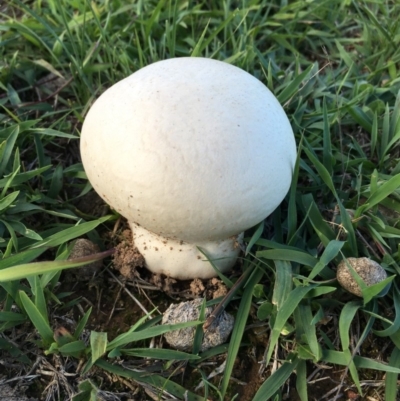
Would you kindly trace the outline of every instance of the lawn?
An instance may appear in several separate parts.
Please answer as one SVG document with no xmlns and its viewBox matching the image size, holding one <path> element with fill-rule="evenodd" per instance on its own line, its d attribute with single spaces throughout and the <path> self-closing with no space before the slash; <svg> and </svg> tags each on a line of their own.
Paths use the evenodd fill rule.
<svg viewBox="0 0 400 401">
<path fill-rule="evenodd" d="M 47 400 L 235 400 L 239 401 L 396 400 L 400 367 L 400 190 L 400 5 L 399 1 L 335 0 L 295 1 L 263 0 L 5 0 L 0 6 L 0 397 Z M 125 279 L 115 269 L 114 248 L 130 242 L 125 220 L 96 197 L 82 166 L 78 144 L 83 121 L 94 100 L 117 81 L 156 61 L 185 56 L 213 58 L 240 67 L 262 81 L 275 95 L 289 117 L 295 135 L 298 152 L 291 188 L 284 201 L 266 220 L 245 233 L 245 248 L 232 273 L 221 276 L 217 282 L 233 290 L 226 310 L 236 318 L 230 342 L 200 353 L 202 319 L 181 326 L 196 326 L 196 340 L 190 352 L 179 352 L 165 345 L 161 334 L 178 327 L 160 324 L 162 312 L 171 304 L 184 300 L 191 283 L 158 282 L 142 267 Z M 380 263 L 389 277 L 384 283 L 362 288 L 362 298 L 350 294 L 336 281 L 336 270 L 342 259 L 366 257 Z M 98 245 L 95 255 L 67 261 L 76 238 L 86 238 Z M 104 260 L 95 277 L 82 276 L 80 266 L 96 259 Z M 208 295 L 212 283 L 204 282 L 202 296 Z M 246 275 L 235 285 L 243 271 Z"/>
</svg>

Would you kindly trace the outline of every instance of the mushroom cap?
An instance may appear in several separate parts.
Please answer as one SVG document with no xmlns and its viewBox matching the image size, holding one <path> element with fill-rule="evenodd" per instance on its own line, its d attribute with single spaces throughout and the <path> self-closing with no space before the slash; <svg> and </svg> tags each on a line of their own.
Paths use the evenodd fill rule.
<svg viewBox="0 0 400 401">
<path fill-rule="evenodd" d="M 155 63 L 143 68 L 109 88 L 97 100 L 88 112 L 82 129 L 81 144 L 82 159 L 88 177 L 94 188 L 104 200 L 129 220 L 165 237 L 187 241 L 219 240 L 239 233 L 263 220 L 279 205 L 289 189 L 296 157 L 296 147 L 293 132 L 284 110 L 269 89 L 257 79 L 243 70 L 223 62 L 202 58 L 176 58 Z"/>
</svg>

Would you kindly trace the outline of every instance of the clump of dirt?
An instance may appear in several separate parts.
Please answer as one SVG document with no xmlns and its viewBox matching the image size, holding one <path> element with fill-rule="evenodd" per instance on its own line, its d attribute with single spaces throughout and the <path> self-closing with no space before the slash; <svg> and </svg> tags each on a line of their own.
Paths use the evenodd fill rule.
<svg viewBox="0 0 400 401">
<path fill-rule="evenodd" d="M 116 246 L 116 250 L 113 256 L 114 268 L 120 272 L 120 274 L 129 280 L 134 280 L 138 276 L 137 269 L 144 266 L 145 262 L 143 257 L 134 245 L 132 240 L 132 236 L 130 230 L 125 230 L 122 234 L 122 241 Z"/>
<path fill-rule="evenodd" d="M 153 274 L 150 279 L 150 283 L 154 284 L 155 286 L 163 291 L 168 294 L 172 294 L 176 292 L 176 288 L 177 280 L 174 279 L 160 274 Z"/>
<path fill-rule="evenodd" d="M 100 249 L 98 245 L 87 239 L 79 238 L 74 243 L 73 247 L 69 256 L 68 260 L 92 255 L 100 252 Z M 68 272 L 80 280 L 88 280 L 101 270 L 103 263 L 102 259 L 83 266 L 79 267 Z"/>
<path fill-rule="evenodd" d="M 216 278 L 212 278 L 205 281 L 203 281 L 197 278 L 190 282 L 190 290 L 194 298 L 204 296 L 208 299 L 213 299 L 225 296 L 228 293 L 228 289 L 224 283 L 220 279 Z"/>
<path fill-rule="evenodd" d="M 190 282 L 190 290 L 194 297 L 198 297 L 202 295 L 204 293 L 205 289 L 205 287 L 203 283 L 199 278 L 195 278 L 194 280 Z"/>
<path fill-rule="evenodd" d="M 209 299 L 214 299 L 216 298 L 225 296 L 228 292 L 228 288 L 226 286 L 220 279 L 216 278 L 212 278 L 207 281 L 206 286 L 206 298 Z"/>
<path fill-rule="evenodd" d="M 214 321 L 204 333 L 201 348 L 201 352 L 210 348 L 215 347 L 226 342 L 233 328 L 234 320 L 233 316 L 223 311 Z M 197 299 L 177 304 L 171 304 L 168 309 L 164 312 L 162 324 L 173 324 L 198 320 L 200 313 L 200 308 L 204 300 L 198 297 Z M 164 334 L 164 338 L 171 347 L 184 351 L 188 351 L 192 350 L 196 329 L 195 327 L 188 327 L 168 332 Z M 208 318 L 212 313 L 214 309 L 208 306 L 205 311 L 205 317 Z"/>
<path fill-rule="evenodd" d="M 154 285 L 168 295 L 174 297 L 179 296 L 177 297 L 188 299 L 193 299 L 201 297 L 204 297 L 208 300 L 225 296 L 228 292 L 228 289 L 224 283 L 218 278 L 213 278 L 206 280 L 196 279 L 183 281 L 179 280 L 159 274 L 151 274 L 150 272 L 149 282 Z"/>
</svg>

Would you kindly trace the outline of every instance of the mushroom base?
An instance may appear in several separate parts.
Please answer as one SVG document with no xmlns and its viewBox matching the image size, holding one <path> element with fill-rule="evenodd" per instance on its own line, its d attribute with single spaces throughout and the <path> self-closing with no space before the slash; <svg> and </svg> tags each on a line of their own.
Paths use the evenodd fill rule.
<svg viewBox="0 0 400 401">
<path fill-rule="evenodd" d="M 134 243 L 136 247 L 143 256 L 145 260 L 146 266 L 150 271 L 157 274 L 161 274 L 181 280 L 185 280 L 197 278 L 206 279 L 217 276 L 216 272 L 209 260 L 222 272 L 228 271 L 233 267 L 240 252 L 240 244 L 243 238 L 243 233 L 220 241 L 200 241 L 195 244 L 191 244 L 183 241 L 175 240 L 163 237 L 149 231 L 140 226 L 135 223 L 130 223 Z M 201 253 L 198 248 L 200 248 L 205 254 Z"/>
</svg>

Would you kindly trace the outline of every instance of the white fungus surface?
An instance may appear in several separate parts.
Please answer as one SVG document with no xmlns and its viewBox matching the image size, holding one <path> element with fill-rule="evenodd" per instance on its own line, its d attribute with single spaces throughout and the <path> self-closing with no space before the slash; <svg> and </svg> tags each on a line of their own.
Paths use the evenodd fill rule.
<svg viewBox="0 0 400 401">
<path fill-rule="evenodd" d="M 151 270 L 178 278 L 211 277 L 216 273 L 195 246 L 201 244 L 206 253 L 209 247 L 213 259 L 229 257 L 229 261 L 216 261 L 216 265 L 225 271 L 233 265 L 239 250 L 234 247 L 240 233 L 263 220 L 279 205 L 289 189 L 296 156 L 295 140 L 286 114 L 273 94 L 257 79 L 243 70 L 223 62 L 201 58 L 175 58 L 151 64 L 112 86 L 95 102 L 87 115 L 82 129 L 81 146 L 82 160 L 90 182 L 103 199 L 129 220 L 132 226 L 135 242 Z M 153 246 L 147 234 L 135 238 L 135 230 L 138 226 L 155 235 L 163 246 Z M 190 263 L 179 261 L 181 252 L 192 254 Z M 220 243 L 228 240 L 228 249 L 215 252 Z M 181 250 L 176 244 L 188 245 L 187 251 Z M 175 241 L 174 246 L 164 241 Z"/>
</svg>

